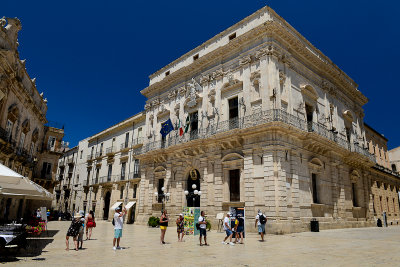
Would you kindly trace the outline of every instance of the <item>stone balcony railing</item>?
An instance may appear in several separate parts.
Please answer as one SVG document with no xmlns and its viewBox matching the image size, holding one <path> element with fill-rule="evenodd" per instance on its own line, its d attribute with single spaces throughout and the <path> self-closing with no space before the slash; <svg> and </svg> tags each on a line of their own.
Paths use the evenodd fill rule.
<svg viewBox="0 0 400 267">
<path fill-rule="evenodd" d="M 271 109 L 273 110 L 262 111 L 240 118 L 236 118 L 224 121 L 211 123 L 205 128 L 200 128 L 187 134 L 180 136 L 177 134 L 170 134 L 170 137 L 165 141 L 159 141 L 149 142 L 134 150 L 136 154 L 142 154 L 159 149 L 163 149 L 198 139 L 205 139 L 221 133 L 236 129 L 245 129 L 273 122 L 280 122 L 293 127 L 305 133 L 308 132 L 312 132 L 329 140 L 335 143 L 346 150 L 360 154 L 368 158 L 372 162 L 377 163 L 374 155 L 370 154 L 367 149 L 362 147 L 355 143 L 352 144 L 346 140 L 343 136 L 329 129 L 324 125 L 320 123 L 310 122 L 281 110 L 277 109 Z"/>
<path fill-rule="evenodd" d="M 396 172 L 392 170 L 378 164 L 377 163 L 374 167 L 377 169 L 379 169 L 379 170 L 395 176 L 399 178 L 400 178 L 400 173 L 398 172 Z"/>
</svg>

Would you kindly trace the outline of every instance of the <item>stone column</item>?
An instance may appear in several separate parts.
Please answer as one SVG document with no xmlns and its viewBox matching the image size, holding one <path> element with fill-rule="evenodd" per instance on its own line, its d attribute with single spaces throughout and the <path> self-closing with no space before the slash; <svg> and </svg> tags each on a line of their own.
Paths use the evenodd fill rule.
<svg viewBox="0 0 400 267">
<path fill-rule="evenodd" d="M 286 175 L 287 169 L 285 150 L 277 150 L 274 154 L 274 166 L 275 188 L 275 197 L 276 213 L 277 219 L 287 219 L 287 198 L 286 179 Z"/>
<path fill-rule="evenodd" d="M 300 220 L 300 201 L 299 176 L 300 160 L 298 155 L 292 152 L 288 152 L 290 153 L 290 167 L 292 172 L 291 175 L 291 191 L 292 215 L 293 219 L 298 220 Z"/>
</svg>

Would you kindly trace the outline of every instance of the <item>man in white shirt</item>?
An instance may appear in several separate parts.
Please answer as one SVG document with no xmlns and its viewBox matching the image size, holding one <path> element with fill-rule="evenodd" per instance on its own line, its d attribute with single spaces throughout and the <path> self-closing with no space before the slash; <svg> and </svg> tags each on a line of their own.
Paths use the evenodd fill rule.
<svg viewBox="0 0 400 267">
<path fill-rule="evenodd" d="M 255 220 L 255 227 L 258 226 L 258 231 L 261 236 L 261 242 L 265 241 L 264 240 L 265 229 L 265 225 L 267 220 L 265 215 L 259 210 Z"/>
<path fill-rule="evenodd" d="M 120 249 L 121 249 L 120 245 L 120 238 L 122 237 L 123 221 L 123 217 L 126 213 L 126 209 L 124 208 L 122 212 L 120 207 L 118 207 L 115 209 L 114 220 L 114 233 L 113 246 L 113 250 Z M 117 247 L 115 247 L 115 244 L 117 240 Z"/>
<path fill-rule="evenodd" d="M 208 246 L 206 235 L 206 227 L 207 223 L 205 217 L 205 212 L 203 211 L 201 211 L 201 216 L 199 216 L 198 222 L 200 226 L 200 235 L 199 239 L 200 243 L 200 246 L 202 246 L 202 236 L 204 236 L 204 245 L 207 246 Z"/>
<path fill-rule="evenodd" d="M 231 214 L 230 215 L 229 211 L 224 219 L 224 224 L 223 224 L 225 232 L 226 232 L 226 236 L 224 240 L 223 239 L 222 244 L 229 244 L 226 241 L 229 237 L 230 241 L 229 243 L 230 245 L 234 245 L 234 243 L 232 241 L 232 236 L 233 232 L 232 231 L 230 218 Z"/>
</svg>

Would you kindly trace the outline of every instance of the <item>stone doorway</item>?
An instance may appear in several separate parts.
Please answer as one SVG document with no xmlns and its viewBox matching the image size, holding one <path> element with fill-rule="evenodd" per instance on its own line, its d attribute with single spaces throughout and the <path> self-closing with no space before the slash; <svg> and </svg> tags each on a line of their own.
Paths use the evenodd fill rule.
<svg viewBox="0 0 400 267">
<path fill-rule="evenodd" d="M 103 219 L 106 220 L 108 219 L 110 206 L 111 193 L 109 190 L 105 195 L 104 200 Z"/>
<path fill-rule="evenodd" d="M 187 180 L 187 190 L 189 193 L 193 193 L 194 191 L 194 189 L 192 187 L 194 183 L 196 186 L 196 190 L 200 191 L 200 174 L 198 170 L 194 169 L 189 172 Z M 200 197 L 196 197 L 193 202 L 193 197 L 190 197 L 188 194 L 187 199 L 187 207 L 200 207 Z"/>
</svg>

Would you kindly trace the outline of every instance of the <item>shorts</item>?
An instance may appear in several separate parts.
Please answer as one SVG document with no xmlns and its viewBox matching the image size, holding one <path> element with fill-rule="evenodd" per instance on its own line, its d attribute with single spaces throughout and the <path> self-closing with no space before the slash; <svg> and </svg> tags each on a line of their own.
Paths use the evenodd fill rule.
<svg viewBox="0 0 400 267">
<path fill-rule="evenodd" d="M 238 230 L 235 232 L 240 233 L 244 232 L 244 227 L 242 226 L 238 226 L 237 229 Z"/>
<path fill-rule="evenodd" d="M 232 231 L 228 229 L 224 230 L 226 231 L 226 235 L 227 237 L 231 235 L 232 235 Z"/>
<path fill-rule="evenodd" d="M 265 224 L 260 224 L 262 225 L 258 225 L 258 232 L 261 233 L 265 233 Z"/>
<path fill-rule="evenodd" d="M 162 230 L 166 230 L 167 228 L 167 226 L 160 226 L 161 231 Z"/>
<path fill-rule="evenodd" d="M 114 229 L 114 238 L 121 238 L 122 236 L 122 229 Z"/>
<path fill-rule="evenodd" d="M 201 228 L 199 229 L 200 233 L 200 238 L 202 236 L 206 237 L 207 236 L 206 229 L 205 228 Z"/>
</svg>

